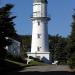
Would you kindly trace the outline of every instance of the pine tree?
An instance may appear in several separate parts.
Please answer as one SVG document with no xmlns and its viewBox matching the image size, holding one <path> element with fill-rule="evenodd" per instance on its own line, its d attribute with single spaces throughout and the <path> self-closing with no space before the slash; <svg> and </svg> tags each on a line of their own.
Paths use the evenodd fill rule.
<svg viewBox="0 0 75 75">
<path fill-rule="evenodd" d="M 65 64 L 67 60 L 66 59 L 66 49 L 65 48 L 67 44 L 67 39 L 63 37 L 62 37 L 57 34 L 58 35 L 53 36 L 49 36 L 49 47 L 50 51 L 51 55 L 50 53 L 51 57 L 50 55 L 52 62 L 57 61 L 59 61 L 59 63 Z"/>
<path fill-rule="evenodd" d="M 61 37 L 56 45 L 54 53 L 54 60 L 56 60 L 60 63 L 58 64 L 66 64 L 67 59 L 66 58 L 66 54 L 67 54 L 65 49 L 66 45 L 67 44 L 66 39 Z"/>
<path fill-rule="evenodd" d="M 11 4 L 6 4 L 5 6 L 0 8 L 0 59 L 4 59 L 6 54 L 6 51 L 5 47 L 11 44 L 11 40 L 5 38 L 7 37 L 14 38 L 15 35 L 16 37 L 16 32 L 14 28 L 15 23 L 14 25 L 13 20 L 15 17 L 16 16 L 11 16 L 11 12 L 10 11 L 13 7 L 13 5 Z"/>
<path fill-rule="evenodd" d="M 52 36 L 54 35 L 49 35 L 49 47 L 50 53 L 51 61 L 54 62 L 54 58 L 56 45 L 57 44 L 60 37 L 57 33 L 57 35 Z"/>
<path fill-rule="evenodd" d="M 75 12 L 72 16 L 73 20 L 72 25 L 72 29 L 69 39 L 69 46 L 68 50 L 69 48 L 68 53 L 69 51 L 68 55 L 69 59 L 68 57 L 68 64 L 69 62 L 70 66 L 75 67 Z"/>
</svg>

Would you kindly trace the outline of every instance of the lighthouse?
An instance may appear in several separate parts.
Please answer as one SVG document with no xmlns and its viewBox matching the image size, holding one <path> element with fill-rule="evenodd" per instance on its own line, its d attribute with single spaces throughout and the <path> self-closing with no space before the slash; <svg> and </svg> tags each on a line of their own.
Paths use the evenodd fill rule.
<svg viewBox="0 0 75 75">
<path fill-rule="evenodd" d="M 38 58 L 43 61 L 47 63 L 51 62 L 50 61 L 50 54 L 49 50 L 48 37 L 48 22 L 50 19 L 47 14 L 47 7 L 48 1 L 46 0 L 33 0 L 33 13 L 31 18 L 32 22 L 32 37 L 31 48 L 31 52 L 28 52 L 28 56 L 32 56 L 33 57 Z"/>
</svg>

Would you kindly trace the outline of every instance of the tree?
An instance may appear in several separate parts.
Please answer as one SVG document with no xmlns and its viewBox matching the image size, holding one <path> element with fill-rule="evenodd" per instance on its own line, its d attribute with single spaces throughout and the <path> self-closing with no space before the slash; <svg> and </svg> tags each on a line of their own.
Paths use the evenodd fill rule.
<svg viewBox="0 0 75 75">
<path fill-rule="evenodd" d="M 22 35 L 24 36 L 20 35 L 19 38 L 20 36 L 21 44 L 21 57 L 25 59 L 26 56 L 27 58 L 27 53 L 25 52 L 30 52 L 31 46 L 31 35 Z"/>
<path fill-rule="evenodd" d="M 75 68 L 75 52 L 72 54 L 71 53 L 70 59 L 69 57 L 68 63 L 71 68 Z"/>
<path fill-rule="evenodd" d="M 49 35 L 49 44 L 50 56 L 53 63 L 54 61 L 54 57 L 55 53 L 56 45 L 57 44 L 60 37 L 58 34 L 56 35 Z"/>
<path fill-rule="evenodd" d="M 15 23 L 14 25 L 13 20 L 15 17 L 16 16 L 11 16 L 11 12 L 10 11 L 13 7 L 13 5 L 11 4 L 6 4 L 4 7 L 0 8 L 0 59 L 4 59 L 5 55 L 6 55 L 6 51 L 5 47 L 11 44 L 13 42 L 10 40 L 5 38 L 7 37 L 14 38 L 16 36 L 16 32 L 14 28 Z"/>
<path fill-rule="evenodd" d="M 68 63 L 72 65 L 71 66 L 75 67 L 74 63 L 75 65 L 75 12 L 72 16 L 73 20 L 72 25 L 72 29 L 71 33 L 69 37 L 69 41 L 68 46 L 69 44 L 68 49 L 68 53 L 69 51 L 68 58 L 69 56 L 68 60 Z"/>
<path fill-rule="evenodd" d="M 60 61 L 59 62 L 59 64 L 66 64 L 67 60 L 66 55 L 67 54 L 66 51 L 65 46 L 66 48 L 67 43 L 66 39 L 61 37 L 56 45 L 54 53 L 54 60 Z"/>
<path fill-rule="evenodd" d="M 56 61 L 54 60 L 59 61 L 59 65 L 61 62 L 61 64 L 65 64 L 67 60 L 66 55 L 66 51 L 67 53 L 66 48 L 67 42 L 67 38 L 62 37 L 57 34 L 58 35 L 52 36 L 50 34 L 49 39 L 49 45 L 50 53 L 52 60 L 52 62 Z"/>
</svg>

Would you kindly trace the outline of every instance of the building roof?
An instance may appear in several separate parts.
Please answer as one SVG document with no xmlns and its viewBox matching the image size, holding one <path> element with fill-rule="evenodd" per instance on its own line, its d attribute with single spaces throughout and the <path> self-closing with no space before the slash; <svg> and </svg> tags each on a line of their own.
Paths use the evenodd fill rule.
<svg viewBox="0 0 75 75">
<path fill-rule="evenodd" d="M 34 3 L 42 2 L 43 3 L 48 3 L 47 0 L 33 0 Z"/>
</svg>

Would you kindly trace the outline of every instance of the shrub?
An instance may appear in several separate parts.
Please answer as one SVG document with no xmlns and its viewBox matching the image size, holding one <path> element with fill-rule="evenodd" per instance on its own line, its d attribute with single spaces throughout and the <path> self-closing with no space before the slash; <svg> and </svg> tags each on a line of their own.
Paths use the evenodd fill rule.
<svg viewBox="0 0 75 75">
<path fill-rule="evenodd" d="M 13 55 L 10 53 L 8 53 L 6 57 L 6 59 L 7 59 L 19 62 L 24 63 L 26 63 L 26 60 L 23 60 L 20 56 L 18 57 L 14 55 Z"/>
<path fill-rule="evenodd" d="M 43 65 L 44 63 L 32 60 L 32 61 L 29 62 L 29 64 L 34 65 Z"/>
<path fill-rule="evenodd" d="M 68 63 L 70 67 L 71 68 L 73 68 L 71 69 L 75 68 L 75 54 L 74 52 L 70 58 L 69 57 Z"/>
</svg>

